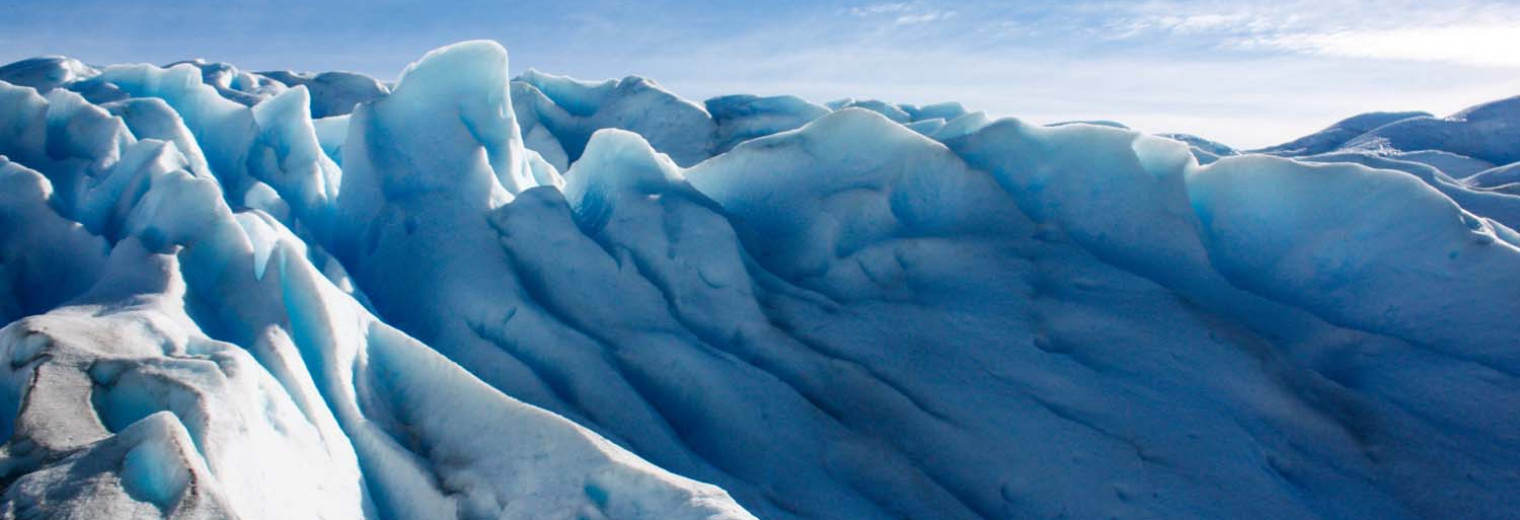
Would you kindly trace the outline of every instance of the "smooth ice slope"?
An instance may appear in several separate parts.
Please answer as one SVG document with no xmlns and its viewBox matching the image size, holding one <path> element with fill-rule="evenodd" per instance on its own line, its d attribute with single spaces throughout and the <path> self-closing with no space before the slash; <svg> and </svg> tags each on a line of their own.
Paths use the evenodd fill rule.
<svg viewBox="0 0 1520 520">
<path fill-rule="evenodd" d="M 594 84 L 530 70 L 515 81 L 514 108 L 525 121 L 523 127 L 529 136 L 540 126 L 556 141 L 568 161 L 574 161 L 580 157 L 592 133 L 603 128 L 625 129 L 639 133 L 682 165 L 694 164 L 708 157 L 715 129 L 712 118 L 703 107 L 674 95 L 647 78 L 631 77 Z M 540 151 L 546 157 L 557 157 L 560 153 Z"/>
<path fill-rule="evenodd" d="M 348 73 L 247 72 L 218 62 L 96 67 L 55 56 L 0 67 L 0 360 L 0 518 L 655 519 L 786 520 L 1092 518 L 1505 519 L 1520 511 L 1520 326 L 1520 202 L 1510 133 L 1520 122 L 1510 98 L 1438 119 L 1423 113 L 1364 114 L 1283 146 L 1247 153 L 1196 135 L 1144 136 L 1111 122 L 1039 126 L 946 103 L 918 106 L 849 99 L 823 106 L 790 96 L 727 95 L 694 104 L 640 77 L 593 84 L 533 71 L 509 80 L 506 51 L 492 42 L 466 42 L 427 53 L 392 85 Z"/>
<path fill-rule="evenodd" d="M 797 128 L 830 112 L 828 108 L 812 104 L 796 96 L 783 96 L 761 97 L 750 95 L 729 95 L 710 99 L 705 102 L 706 109 L 711 115 L 717 127 L 714 146 L 714 153 L 724 153 L 739 143 L 747 140 Z"/>
<path fill-rule="evenodd" d="M 376 100 L 385 96 L 390 91 L 385 85 L 374 79 L 360 74 L 344 72 L 326 72 L 315 74 L 305 74 L 286 71 L 271 71 L 257 73 L 278 81 L 289 87 L 305 86 L 311 94 L 311 114 L 313 118 L 322 118 L 349 114 L 358 104 Z"/>
<path fill-rule="evenodd" d="M 1374 112 L 1355 116 L 1339 121 L 1316 133 L 1282 144 L 1257 150 L 1262 153 L 1288 156 L 1311 155 L 1332 151 L 1368 132 L 1388 124 L 1415 118 L 1432 118 L 1431 114 L 1424 112 Z"/>
</svg>

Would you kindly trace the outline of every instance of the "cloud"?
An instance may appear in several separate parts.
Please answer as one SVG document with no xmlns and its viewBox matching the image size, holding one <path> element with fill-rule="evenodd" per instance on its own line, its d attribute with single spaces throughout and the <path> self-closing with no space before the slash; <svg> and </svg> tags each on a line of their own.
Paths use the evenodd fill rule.
<svg viewBox="0 0 1520 520">
<path fill-rule="evenodd" d="M 908 11 L 913 5 L 906 2 L 899 2 L 897 3 L 883 3 L 849 8 L 847 12 L 858 17 L 869 17 L 881 15 L 892 14 Z"/>
<path fill-rule="evenodd" d="M 933 22 L 950 19 L 955 15 L 955 11 L 933 11 L 924 13 L 912 14 L 907 14 L 899 16 L 894 20 L 894 25 L 908 25 Z"/>
<path fill-rule="evenodd" d="M 1131 5 L 1097 17 L 1107 19 L 1100 25 L 1108 31 L 1104 38 L 1111 41 L 1128 41 L 1139 46 L 1147 41 L 1175 40 L 1218 51 L 1263 51 L 1350 58 L 1436 62 L 1479 66 L 1520 67 L 1520 20 L 1520 6 L 1469 0 L 1432 3 L 1391 0 L 1376 3 L 1342 0 L 1291 0 L 1268 5 L 1229 1 L 1179 3 L 1162 0 Z"/>
<path fill-rule="evenodd" d="M 1269 32 L 1283 25 L 1270 17 L 1244 11 L 1237 12 L 1151 15 L 1123 18 L 1108 22 L 1105 26 L 1113 31 L 1107 38 L 1116 40 L 1129 39 L 1157 35 L 1175 35 L 1186 36 L 1215 34 L 1220 35 Z"/>
<path fill-rule="evenodd" d="M 944 10 L 933 8 L 918 2 L 896 2 L 867 5 L 849 8 L 845 12 L 856 17 L 866 19 L 889 19 L 892 26 L 915 25 L 947 20 L 955 16 L 956 12 L 952 10 Z"/>
<path fill-rule="evenodd" d="M 1323 33 L 1297 33 L 1277 34 L 1239 42 L 1243 47 L 1266 48 L 1342 57 L 1457 63 L 1478 66 L 1520 67 L 1520 25 L 1470 24 L 1435 27 L 1413 27 L 1378 30 L 1354 30 Z"/>
</svg>

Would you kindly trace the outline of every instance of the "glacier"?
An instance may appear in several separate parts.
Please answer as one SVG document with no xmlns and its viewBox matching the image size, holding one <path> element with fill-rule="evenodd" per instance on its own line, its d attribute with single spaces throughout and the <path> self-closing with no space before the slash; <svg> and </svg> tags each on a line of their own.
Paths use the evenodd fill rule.
<svg viewBox="0 0 1520 520">
<path fill-rule="evenodd" d="M 0 357 L 0 518 L 649 519 L 772 520 L 1099 518 L 1506 519 L 1520 514 L 1520 96 L 1441 117 L 1417 111 L 1362 114 L 1278 146 L 1247 151 L 1191 134 L 1146 135 L 1106 120 L 1045 125 L 992 116 L 949 102 L 919 106 L 853 98 L 820 104 L 793 96 L 728 95 L 694 103 L 641 76 L 594 83 L 532 70 L 512 78 L 500 44 L 473 40 L 430 51 L 389 83 L 347 72 L 244 71 L 225 63 L 93 66 L 66 57 L 40 57 L 0 67 Z"/>
</svg>

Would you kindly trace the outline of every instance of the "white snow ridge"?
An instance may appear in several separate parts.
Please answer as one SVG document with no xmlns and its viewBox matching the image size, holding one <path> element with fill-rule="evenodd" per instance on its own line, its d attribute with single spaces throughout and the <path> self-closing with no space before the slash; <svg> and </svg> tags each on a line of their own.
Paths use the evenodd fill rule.
<svg viewBox="0 0 1520 520">
<path fill-rule="evenodd" d="M 1113 123 L 1037 126 L 944 103 L 919 107 L 856 99 L 819 105 L 794 97 L 725 96 L 694 104 L 641 77 L 592 84 L 534 71 L 511 80 L 503 47 L 479 40 L 430 51 L 390 85 L 351 73 L 246 72 L 218 62 L 96 67 L 63 57 L 33 58 L 0 71 L 0 413 L 0 518 L 924 520 L 995 519 L 1503 519 L 1520 517 L 1520 269 L 1520 97 L 1438 118 L 1424 113 L 1368 113 L 1278 147 L 1244 152 L 1197 136 L 1148 137 Z"/>
</svg>

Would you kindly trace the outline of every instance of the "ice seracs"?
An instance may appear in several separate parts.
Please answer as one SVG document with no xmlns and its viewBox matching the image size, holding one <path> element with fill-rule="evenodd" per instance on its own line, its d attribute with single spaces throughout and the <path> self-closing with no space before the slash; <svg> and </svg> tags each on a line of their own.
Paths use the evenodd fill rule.
<svg viewBox="0 0 1520 520">
<path fill-rule="evenodd" d="M 311 262 L 326 257 L 260 209 L 230 210 L 214 177 L 195 175 L 169 142 L 146 140 L 128 145 L 124 155 L 91 161 L 92 174 L 80 181 L 86 201 L 108 201 L 54 208 L 50 182 L 34 171 L 6 163 L 8 230 L 5 236 L 8 297 L 25 299 L 7 310 L 15 319 L 0 335 L 7 358 L 8 442 L 3 449 L 8 486 L 3 501 L 6 514 L 117 514 L 144 517 L 339 518 L 538 517 L 635 518 L 751 518 L 721 491 L 662 471 L 568 421 L 504 396 L 421 344 L 370 317 L 366 309 Z M 102 263 L 59 267 L 60 277 L 91 276 L 69 295 L 39 281 L 54 272 L 22 253 L 28 239 L 43 252 L 79 242 L 69 253 Z M 116 143 L 125 130 L 101 133 L 86 128 L 77 134 L 43 132 L 44 149 L 53 135 L 87 151 L 90 143 Z M 100 229 L 65 224 L 50 237 L 29 237 L 54 228 L 35 225 L 83 215 L 104 215 Z M 291 164 L 290 136 L 274 135 L 254 141 L 273 143 L 277 157 Z M 269 107 L 295 128 L 298 142 L 304 111 Z M 132 159 L 139 149 L 159 151 L 156 160 Z M 498 46 L 480 43 L 473 48 L 504 58 Z M 310 139 L 300 153 L 321 162 Z M 295 215 L 297 223 L 324 218 L 315 212 Z M 59 168 L 54 174 L 69 179 L 76 169 Z M 468 415 L 478 420 L 470 426 L 455 423 Z"/>
<path fill-rule="evenodd" d="M 1246 152 L 1194 135 L 1147 136 L 1107 121 L 1042 126 L 943 103 L 918 106 L 862 99 L 820 105 L 792 96 L 731 95 L 693 103 L 642 77 L 594 83 L 533 71 L 511 79 L 505 48 L 477 40 L 430 51 L 389 84 L 351 73 L 249 72 L 215 62 L 95 67 L 57 56 L 0 67 L 0 360 L 0 518 L 41 517 L 425 519 L 448 518 L 787 520 L 1078 518 L 1506 518 L 1519 508 L 1520 340 L 1510 318 L 1520 312 L 1520 204 L 1510 132 L 1520 120 L 1506 99 L 1440 119 L 1420 112 L 1360 115 L 1281 146 Z"/>
</svg>

